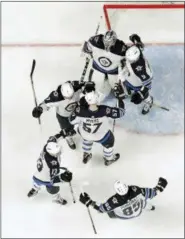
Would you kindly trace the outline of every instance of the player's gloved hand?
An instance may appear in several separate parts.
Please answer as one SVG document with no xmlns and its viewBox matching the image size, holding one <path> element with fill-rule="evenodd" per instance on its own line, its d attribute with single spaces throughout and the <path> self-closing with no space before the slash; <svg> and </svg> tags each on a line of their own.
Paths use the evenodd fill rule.
<svg viewBox="0 0 185 239">
<path fill-rule="evenodd" d="M 135 104 L 140 104 L 143 100 L 147 98 L 149 94 L 149 91 L 147 87 L 142 87 L 141 90 L 134 92 L 131 97 L 131 102 Z"/>
<path fill-rule="evenodd" d="M 94 91 L 95 91 L 95 83 L 93 81 L 89 81 L 85 83 L 84 89 L 84 93 L 88 93 Z"/>
<path fill-rule="evenodd" d="M 130 41 L 131 41 L 136 45 L 139 47 L 144 48 L 144 44 L 142 42 L 140 37 L 138 36 L 140 35 L 134 34 L 133 34 L 129 36 Z"/>
<path fill-rule="evenodd" d="M 93 201 L 91 199 L 89 195 L 85 192 L 83 193 L 81 193 L 79 199 L 79 201 L 88 207 L 88 206 L 92 204 Z"/>
<path fill-rule="evenodd" d="M 60 177 L 62 181 L 67 182 L 71 182 L 72 178 L 72 173 L 71 172 L 67 170 L 68 171 L 63 172 L 65 173 L 60 174 Z"/>
<path fill-rule="evenodd" d="M 160 177 L 158 181 L 158 183 L 156 187 L 156 191 L 157 190 L 161 192 L 164 190 L 164 187 L 165 189 L 168 183 L 166 179 L 161 177 Z"/>
<path fill-rule="evenodd" d="M 124 99 L 125 98 L 125 94 L 122 86 L 121 85 L 121 84 L 116 83 L 113 90 L 114 90 L 114 94 L 116 98 L 120 99 Z"/>
<path fill-rule="evenodd" d="M 92 55 L 92 49 L 90 45 L 87 41 L 85 41 L 82 47 L 82 53 L 87 53 L 85 55 L 90 57 L 91 59 Z"/>
<path fill-rule="evenodd" d="M 39 118 L 43 112 L 43 108 L 40 106 L 36 107 L 35 107 L 32 112 L 32 116 L 35 118 Z"/>
</svg>

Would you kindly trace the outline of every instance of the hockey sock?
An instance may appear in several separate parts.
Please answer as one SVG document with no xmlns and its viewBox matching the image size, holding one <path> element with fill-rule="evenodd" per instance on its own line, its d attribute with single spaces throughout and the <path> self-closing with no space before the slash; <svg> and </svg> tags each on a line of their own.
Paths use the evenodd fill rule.
<svg viewBox="0 0 185 239">
<path fill-rule="evenodd" d="M 108 160 L 112 160 L 113 158 L 113 147 L 107 148 L 103 147 L 105 148 L 103 148 L 104 158 Z"/>
<path fill-rule="evenodd" d="M 83 151 L 89 154 L 91 153 L 91 151 L 93 143 L 92 141 L 83 140 L 83 143 L 82 147 Z"/>
</svg>

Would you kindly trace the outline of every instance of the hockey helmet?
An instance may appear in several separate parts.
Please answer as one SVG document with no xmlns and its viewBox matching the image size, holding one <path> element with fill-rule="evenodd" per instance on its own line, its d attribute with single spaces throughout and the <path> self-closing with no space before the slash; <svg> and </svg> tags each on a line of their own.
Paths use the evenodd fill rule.
<svg viewBox="0 0 185 239">
<path fill-rule="evenodd" d="M 110 30 L 106 32 L 103 37 L 103 42 L 105 46 L 106 51 L 107 50 L 112 46 L 114 45 L 117 39 L 117 35 L 116 32 L 112 31 L 114 30 Z"/>
<path fill-rule="evenodd" d="M 97 92 L 96 91 L 92 91 L 85 94 L 85 100 L 87 101 L 88 105 L 91 105 L 99 103 L 98 102 L 99 96 Z"/>
<path fill-rule="evenodd" d="M 116 192 L 116 193 L 122 196 L 128 193 L 128 185 L 124 184 L 122 184 L 118 179 L 114 184 L 114 188 Z"/>
<path fill-rule="evenodd" d="M 126 59 L 127 60 L 131 63 L 138 61 L 140 57 L 140 53 L 141 55 L 139 48 L 136 46 L 134 45 L 129 48 L 127 50 L 125 55 Z"/>
<path fill-rule="evenodd" d="M 64 98 L 69 99 L 73 97 L 74 93 L 74 89 L 71 83 L 69 82 L 65 82 L 65 83 L 61 85 L 61 92 Z"/>
<path fill-rule="evenodd" d="M 46 146 L 46 150 L 49 154 L 53 156 L 57 156 L 60 152 L 61 153 L 62 148 L 60 147 L 62 146 L 55 142 L 48 142 Z"/>
</svg>

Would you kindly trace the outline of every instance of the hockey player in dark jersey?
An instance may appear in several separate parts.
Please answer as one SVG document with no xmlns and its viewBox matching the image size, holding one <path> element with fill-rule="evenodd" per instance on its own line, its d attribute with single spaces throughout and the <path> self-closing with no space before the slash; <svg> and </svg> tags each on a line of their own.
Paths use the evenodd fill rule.
<svg viewBox="0 0 185 239">
<path fill-rule="evenodd" d="M 123 41 L 118 39 L 116 33 L 111 30 L 103 34 L 96 35 L 91 37 L 88 41 L 84 43 L 83 50 L 86 56 L 92 59 L 92 66 L 89 75 L 90 80 L 95 81 L 97 88 L 97 90 L 101 93 L 100 98 L 101 96 L 101 101 L 107 96 L 114 87 L 114 84 L 119 82 L 118 73 L 122 70 L 123 66 L 123 61 L 125 57 L 125 53 L 128 47 Z M 140 38 L 137 34 L 133 34 L 129 37 L 132 42 L 139 38 Z M 142 44 L 141 40 L 139 44 Z"/>
<path fill-rule="evenodd" d="M 107 213 L 110 218 L 130 219 L 138 216 L 142 213 L 143 209 L 151 210 L 155 210 L 155 206 L 152 205 L 147 202 L 148 200 L 153 198 L 160 193 L 166 188 L 167 184 L 167 180 L 161 177 L 160 177 L 158 181 L 158 185 L 153 188 L 142 188 L 138 186 L 122 184 L 120 181 L 116 181 L 114 185 L 115 190 L 116 194 L 109 198 L 105 203 L 99 204 L 92 200 L 89 195 L 85 192 L 86 193 L 81 193 L 80 196 L 79 200 L 88 207 L 91 206 L 99 212 L 103 213 Z"/>
<path fill-rule="evenodd" d="M 65 138 L 68 144 L 71 149 L 75 149 L 76 147 L 75 143 L 72 137 L 76 133 L 74 129 L 73 125 L 71 125 L 68 119 L 68 118 L 71 114 L 77 105 L 77 103 L 80 99 L 81 90 L 85 83 L 81 83 L 77 81 L 68 81 L 58 86 L 56 90 L 51 92 L 49 96 L 37 107 L 34 108 L 32 112 L 33 117 L 38 118 L 39 118 L 44 111 L 48 111 L 51 107 L 55 107 L 56 109 L 56 116 L 59 123 L 61 129 L 64 129 L 71 130 L 71 136 Z"/>
<path fill-rule="evenodd" d="M 127 95 L 131 95 L 131 101 L 135 104 L 139 104 L 143 102 L 144 104 L 142 110 L 142 114 L 147 114 L 150 110 L 153 104 L 153 98 L 150 94 L 151 87 L 153 75 L 151 68 L 146 58 L 144 57 L 143 52 L 143 47 L 137 45 L 133 45 L 127 49 L 125 57 L 125 62 L 124 67 L 122 71 L 119 76 L 123 84 L 123 86 L 125 90 L 125 96 Z"/>
<path fill-rule="evenodd" d="M 60 187 L 55 184 L 66 182 L 71 182 L 72 178 L 72 173 L 66 169 L 64 171 L 60 166 L 61 158 L 61 146 L 58 141 L 61 137 L 66 137 L 70 132 L 71 131 L 67 132 L 64 130 L 57 134 L 49 138 L 42 151 L 37 161 L 37 170 L 34 175 L 33 178 L 33 185 L 32 189 L 28 192 L 28 197 L 32 197 L 36 195 L 43 186 L 45 187 L 48 193 L 52 196 L 53 202 L 64 205 L 68 202 L 66 200 L 62 198 L 59 192 L 60 191 Z"/>
<path fill-rule="evenodd" d="M 117 88 L 118 108 L 104 105 L 98 105 L 98 93 L 95 91 L 91 91 L 85 94 L 85 100 L 89 106 L 84 107 L 84 104 L 76 108 L 72 115 L 71 114 L 70 120 L 72 124 L 78 124 L 78 131 L 83 139 L 83 163 L 87 163 L 92 157 L 91 149 L 94 142 L 99 143 L 103 146 L 103 151 L 104 157 L 103 155 L 105 165 L 109 165 L 118 160 L 120 156 L 118 153 L 114 154 L 113 152 L 114 148 L 114 143 L 115 139 L 112 130 L 111 131 L 112 126 L 110 126 L 108 118 L 116 119 L 123 117 L 125 112 L 124 107 L 124 103 L 122 99 L 122 89 L 120 86 L 120 92 Z"/>
</svg>

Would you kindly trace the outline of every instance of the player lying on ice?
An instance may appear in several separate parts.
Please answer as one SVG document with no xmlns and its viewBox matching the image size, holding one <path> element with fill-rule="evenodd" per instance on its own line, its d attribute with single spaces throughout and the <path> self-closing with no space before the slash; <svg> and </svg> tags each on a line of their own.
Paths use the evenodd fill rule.
<svg viewBox="0 0 185 239">
<path fill-rule="evenodd" d="M 33 185 L 32 189 L 28 192 L 28 197 L 32 197 L 36 195 L 42 187 L 45 187 L 47 191 L 52 197 L 53 202 L 64 205 L 68 202 L 66 200 L 62 198 L 59 192 L 60 190 L 60 186 L 58 186 L 58 183 L 69 182 L 71 182 L 72 178 L 72 174 L 69 170 L 64 170 L 60 167 L 62 150 L 61 146 L 58 142 L 60 137 L 64 138 L 71 133 L 69 131 L 68 133 L 64 130 L 57 134 L 49 138 L 47 142 L 44 146 L 39 158 L 37 161 L 37 170 L 35 173 L 33 177 Z"/>
<path fill-rule="evenodd" d="M 94 201 L 93 201 L 87 193 L 81 193 L 79 198 L 80 202 L 81 202 L 88 207 L 91 206 L 99 212 L 103 213 L 106 212 L 110 218 L 130 219 L 138 216 L 142 213 L 143 209 L 151 210 L 155 210 L 155 206 L 153 206 L 148 203 L 148 199 L 151 199 L 157 195 L 161 192 L 163 192 L 164 188 L 166 188 L 167 184 L 167 180 L 161 177 L 160 176 L 157 186 L 153 188 L 142 188 L 138 186 L 122 184 L 120 181 L 116 181 L 114 185 L 115 190 L 116 194 L 111 197 L 104 203 L 99 205 Z"/>
<path fill-rule="evenodd" d="M 118 107 L 112 107 L 104 105 L 99 105 L 99 98 L 98 94 L 95 90 L 95 88 L 89 90 L 89 92 L 86 91 L 84 99 L 88 106 L 83 106 L 86 104 L 81 104 L 75 109 L 70 118 L 71 124 L 78 124 L 78 131 L 83 139 L 83 163 L 87 163 L 92 157 L 91 150 L 94 142 L 99 143 L 103 146 L 103 157 L 105 165 L 109 165 L 118 160 L 120 156 L 118 153 L 114 154 L 114 144 L 115 140 L 114 135 L 111 129 L 112 125 L 110 126 L 108 118 L 116 119 L 120 118 L 124 116 L 125 110 L 124 103 L 122 99 L 123 95 L 122 87 L 117 86 L 115 89 L 115 95 L 118 101 Z M 82 97 L 80 102 L 83 100 Z"/>
<path fill-rule="evenodd" d="M 119 82 L 119 75 L 124 65 L 125 54 L 128 47 L 122 40 L 118 39 L 116 32 L 112 30 L 108 30 L 105 34 L 100 34 L 93 36 L 87 41 L 84 44 L 82 50 L 85 56 L 92 60 L 91 69 L 89 73 L 89 80 L 94 81 L 97 87 L 97 91 L 101 92 L 101 101 L 103 101 L 106 96 L 109 95 L 110 91 L 114 88 L 114 84 Z M 137 34 L 133 34 L 129 36 L 131 42 L 140 46 L 144 46 L 140 38 Z"/>
</svg>

